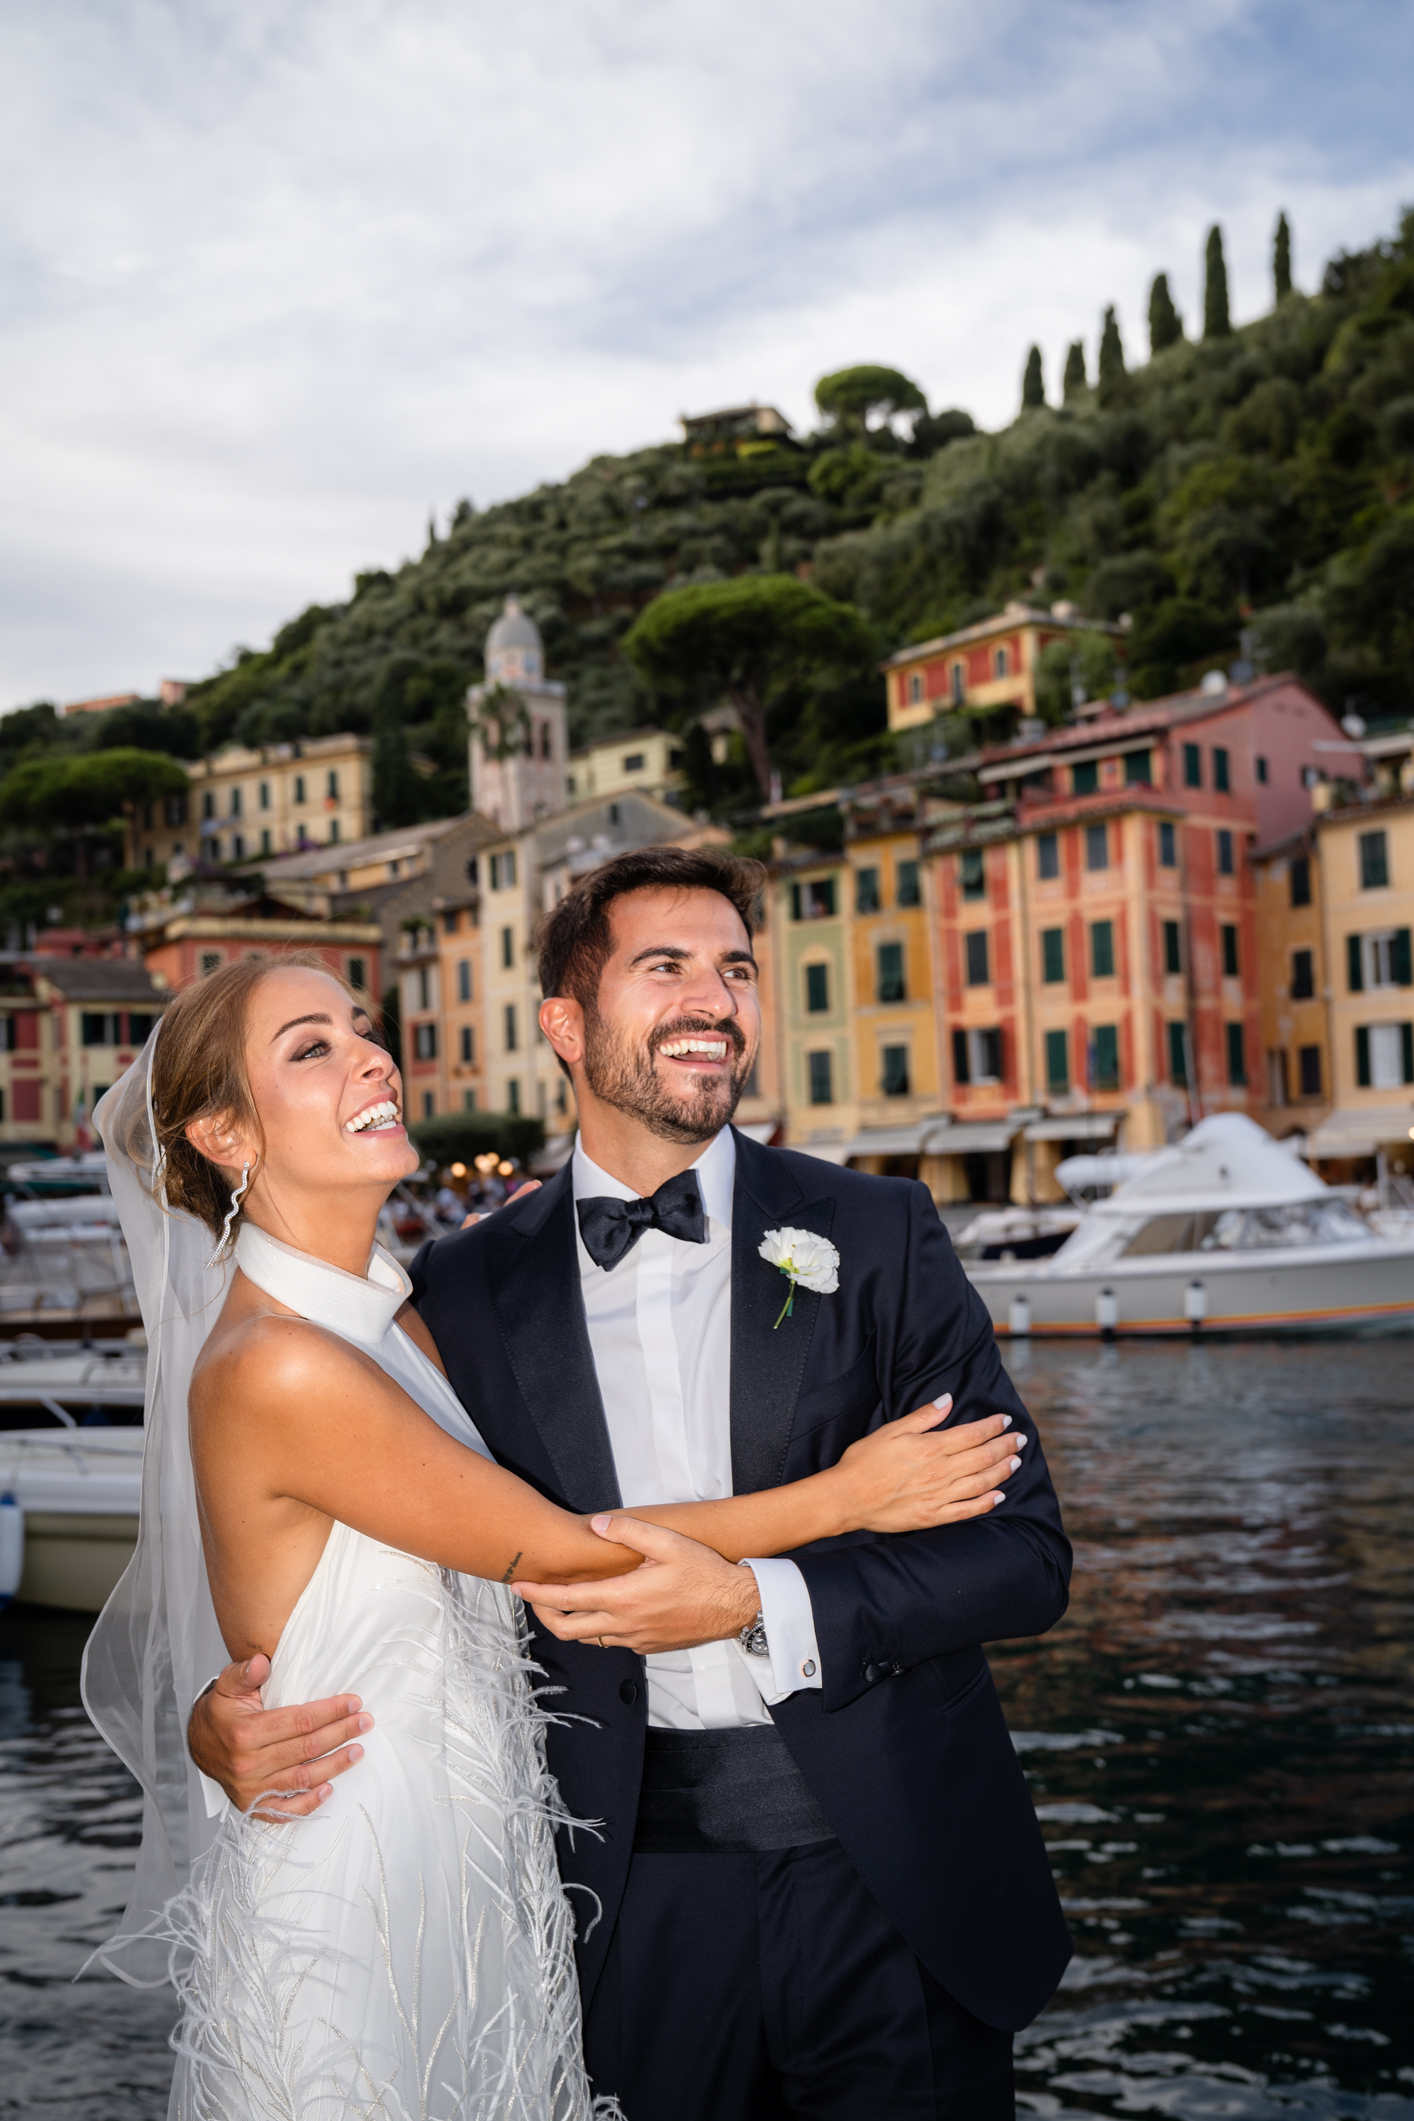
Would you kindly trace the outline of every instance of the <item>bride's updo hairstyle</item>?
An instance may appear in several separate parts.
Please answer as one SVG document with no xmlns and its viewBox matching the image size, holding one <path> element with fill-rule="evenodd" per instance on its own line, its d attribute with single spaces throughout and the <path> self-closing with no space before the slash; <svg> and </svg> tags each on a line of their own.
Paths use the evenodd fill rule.
<svg viewBox="0 0 1414 2121">
<path fill-rule="evenodd" d="M 326 974 L 355 1001 L 361 1000 L 327 961 L 312 953 L 291 953 L 233 961 L 181 990 L 163 1015 L 153 1057 L 152 1100 L 159 1168 L 168 1206 L 191 1214 L 220 1236 L 238 1174 L 208 1159 L 187 1140 L 186 1129 L 195 1121 L 213 1116 L 249 1128 L 263 1144 L 263 1136 L 248 1081 L 245 1062 L 246 1028 L 251 998 L 259 984 L 273 971 L 302 968 Z"/>
</svg>

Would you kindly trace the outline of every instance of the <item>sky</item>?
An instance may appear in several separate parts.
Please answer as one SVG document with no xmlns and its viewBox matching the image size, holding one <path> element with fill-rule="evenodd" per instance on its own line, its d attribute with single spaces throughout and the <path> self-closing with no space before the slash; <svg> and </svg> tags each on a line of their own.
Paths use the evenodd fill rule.
<svg viewBox="0 0 1414 2121">
<path fill-rule="evenodd" d="M 205 676 L 306 605 L 347 596 L 356 570 L 399 564 L 465 495 L 480 507 L 567 474 L 590 457 L 676 437 L 677 415 L 757 398 L 808 427 L 816 377 L 862 360 L 902 367 L 938 408 L 960 404 L 989 427 L 1014 415 L 1027 346 L 1039 342 L 1053 397 L 1068 341 L 1083 337 L 1092 371 L 1103 308 L 1115 302 L 1131 362 L 1145 353 L 1148 283 L 1162 268 L 1191 331 L 1200 317 L 1202 244 L 1213 220 L 1223 225 L 1235 320 L 1270 307 L 1270 240 L 1278 209 L 1289 213 L 1297 284 L 1314 290 L 1326 257 L 1389 232 L 1414 194 L 1414 11 L 1400 0 L 1184 0 L 968 0 L 184 0 L 9 0 L 0 15 L 0 710 Z"/>
</svg>

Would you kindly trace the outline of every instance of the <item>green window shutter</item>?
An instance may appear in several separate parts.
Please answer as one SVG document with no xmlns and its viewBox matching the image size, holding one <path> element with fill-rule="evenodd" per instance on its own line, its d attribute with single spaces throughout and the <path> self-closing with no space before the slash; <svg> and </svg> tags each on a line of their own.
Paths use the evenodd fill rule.
<svg viewBox="0 0 1414 2121">
<path fill-rule="evenodd" d="M 1043 979 L 1045 983 L 1063 983 L 1065 978 L 1064 947 L 1064 930 L 1058 928 L 1042 931 Z"/>
<path fill-rule="evenodd" d="M 953 1070 L 955 1082 L 964 1085 L 969 1084 L 970 1076 L 967 1033 L 964 1029 L 954 1029 L 952 1034 Z"/>
<path fill-rule="evenodd" d="M 1402 1053 L 1402 1070 L 1403 1080 L 1406 1085 L 1414 1083 L 1414 1023 L 1406 1021 L 1401 1025 Z"/>
<path fill-rule="evenodd" d="M 1361 937 L 1357 934 L 1349 934 L 1346 939 L 1347 953 L 1348 986 L 1351 993 L 1363 992 L 1363 969 L 1361 945 Z"/>
<path fill-rule="evenodd" d="M 1391 941 L 1391 966 L 1392 978 L 1396 984 L 1407 987 L 1414 983 L 1414 974 L 1411 970 L 1411 931 L 1407 927 L 1395 931 Z"/>
<path fill-rule="evenodd" d="M 1050 1092 L 1063 1093 L 1069 1089 L 1068 1049 L 1067 1034 L 1063 1028 L 1045 1032 L 1045 1048 L 1047 1085 Z"/>
<path fill-rule="evenodd" d="M 1370 1087 L 1371 1081 L 1370 1048 L 1368 1027 L 1360 1026 L 1355 1029 L 1357 1083 L 1359 1087 Z"/>
</svg>

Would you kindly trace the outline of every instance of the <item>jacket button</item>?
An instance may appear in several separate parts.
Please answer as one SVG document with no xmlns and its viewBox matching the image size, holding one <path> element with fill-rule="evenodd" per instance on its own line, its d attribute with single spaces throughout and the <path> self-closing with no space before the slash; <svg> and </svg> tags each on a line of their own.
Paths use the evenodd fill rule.
<svg viewBox="0 0 1414 2121">
<path fill-rule="evenodd" d="M 638 1695 L 638 1684 L 632 1680 L 624 1680 L 621 1684 L 619 1690 L 621 1700 L 627 1705 L 631 1705 L 636 1702 Z"/>
<path fill-rule="evenodd" d="M 878 1663 L 872 1661 L 866 1663 L 863 1668 L 863 1676 L 866 1682 L 872 1685 L 882 1676 L 884 1668 Z"/>
</svg>

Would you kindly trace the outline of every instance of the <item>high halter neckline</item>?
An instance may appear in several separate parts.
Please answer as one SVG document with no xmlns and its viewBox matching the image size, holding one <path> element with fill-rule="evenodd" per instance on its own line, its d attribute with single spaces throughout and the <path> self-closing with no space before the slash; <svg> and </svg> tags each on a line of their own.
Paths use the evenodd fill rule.
<svg viewBox="0 0 1414 2121">
<path fill-rule="evenodd" d="M 407 1272 L 378 1244 L 374 1244 L 365 1276 L 353 1274 L 277 1240 L 252 1222 L 243 1222 L 236 1237 L 235 1258 L 242 1272 L 258 1287 L 309 1321 L 321 1324 L 366 1347 L 376 1347 L 385 1337 L 413 1288 Z"/>
</svg>

